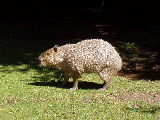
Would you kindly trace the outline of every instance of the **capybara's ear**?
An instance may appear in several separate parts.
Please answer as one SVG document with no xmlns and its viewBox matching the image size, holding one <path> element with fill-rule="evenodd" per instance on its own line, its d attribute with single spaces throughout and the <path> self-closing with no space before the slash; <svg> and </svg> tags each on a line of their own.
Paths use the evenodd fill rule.
<svg viewBox="0 0 160 120">
<path fill-rule="evenodd" d="M 54 49 L 54 52 L 57 52 L 58 45 L 55 45 L 53 49 Z"/>
</svg>

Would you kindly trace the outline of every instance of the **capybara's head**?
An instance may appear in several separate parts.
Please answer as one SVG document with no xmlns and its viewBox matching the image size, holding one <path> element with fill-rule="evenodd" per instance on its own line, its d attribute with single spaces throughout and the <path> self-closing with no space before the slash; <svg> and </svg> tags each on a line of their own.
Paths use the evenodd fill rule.
<svg viewBox="0 0 160 120">
<path fill-rule="evenodd" d="M 55 46 L 55 47 L 52 48 L 44 52 L 40 55 L 38 59 L 40 60 L 40 65 L 46 67 L 53 67 L 57 68 L 59 65 L 59 63 L 60 65 L 63 60 L 62 55 L 60 53 L 60 47 Z"/>
</svg>

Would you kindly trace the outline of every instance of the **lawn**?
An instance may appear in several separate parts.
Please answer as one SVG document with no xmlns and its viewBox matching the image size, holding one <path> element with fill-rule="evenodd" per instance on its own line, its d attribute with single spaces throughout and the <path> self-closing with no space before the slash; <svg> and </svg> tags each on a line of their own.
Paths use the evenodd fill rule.
<svg viewBox="0 0 160 120">
<path fill-rule="evenodd" d="M 160 98 L 159 88 L 160 83 L 159 80 L 152 81 L 148 80 L 134 80 L 118 76 L 113 77 L 113 80 L 109 87 L 106 91 L 96 91 L 101 85 L 103 83 L 97 75 L 93 74 L 83 74 L 79 80 L 79 90 L 75 91 L 70 91 L 69 89 L 72 85 L 71 78 L 69 85 L 65 88 L 61 88 L 57 87 L 62 83 L 63 74 L 55 69 L 49 68 L 41 68 L 37 62 L 37 58 L 42 51 L 46 49 L 45 45 L 40 43 L 40 41 L 36 40 L 25 41 L 16 39 L 14 43 L 12 39 L 7 38 L 7 42 L 3 40 L 0 45 L 1 50 L 0 54 L 0 62 L 1 60 L 0 69 L 0 119 L 3 120 L 61 120 L 65 119 L 74 120 L 116 120 L 159 120 L 160 106 L 159 107 Z"/>
<path fill-rule="evenodd" d="M 36 71 L 38 70 L 30 68 L 24 64 L 25 65 L 13 66 L 1 66 L 0 82 L 1 88 L 0 101 L 0 116 L 2 120 L 12 119 L 15 120 L 27 119 L 30 120 L 36 120 L 65 119 L 113 119 L 117 119 L 121 120 L 124 119 L 155 120 L 159 120 L 159 112 L 160 108 L 156 100 L 158 96 L 159 92 L 159 82 L 147 81 L 143 80 L 135 81 L 128 79 L 120 77 L 115 77 L 109 88 L 105 91 L 101 92 L 95 89 L 100 86 L 101 82 L 97 75 L 93 74 L 84 74 L 80 79 L 80 89 L 76 91 L 71 91 L 67 88 L 57 88 L 60 82 L 54 77 L 50 78 L 51 82 L 42 82 L 41 78 L 50 79 L 46 76 L 54 75 L 52 71 L 44 74 Z M 141 99 L 135 99 L 137 98 L 130 99 L 124 95 L 135 94 L 135 93 L 139 94 L 142 93 L 146 95 Z M 95 86 L 95 88 L 90 86 L 90 85 Z M 124 100 L 128 98 L 130 100 Z M 94 83 L 92 82 L 94 78 Z M 146 97 L 149 96 L 149 98 Z"/>
</svg>

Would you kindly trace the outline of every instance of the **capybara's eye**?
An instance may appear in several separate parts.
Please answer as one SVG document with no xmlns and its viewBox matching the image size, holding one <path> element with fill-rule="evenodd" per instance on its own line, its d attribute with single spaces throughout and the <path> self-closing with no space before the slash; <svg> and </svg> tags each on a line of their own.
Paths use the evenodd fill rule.
<svg viewBox="0 0 160 120">
<path fill-rule="evenodd" d="M 45 53 L 48 55 L 50 55 L 50 53 Z"/>
</svg>

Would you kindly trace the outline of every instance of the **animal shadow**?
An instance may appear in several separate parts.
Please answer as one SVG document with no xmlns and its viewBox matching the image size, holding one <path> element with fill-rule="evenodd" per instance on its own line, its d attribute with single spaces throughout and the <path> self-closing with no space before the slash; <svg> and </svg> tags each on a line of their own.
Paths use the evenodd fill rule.
<svg viewBox="0 0 160 120">
<path fill-rule="evenodd" d="M 102 87 L 104 85 L 92 82 L 79 81 L 79 86 L 78 84 L 80 90 L 81 89 L 98 89 Z M 52 81 L 48 82 L 38 82 L 30 83 L 27 85 L 41 86 L 47 86 L 61 88 L 60 86 L 62 85 L 62 81 Z M 68 89 L 72 87 L 73 86 L 73 82 L 69 82 L 62 88 L 67 89 Z"/>
</svg>

